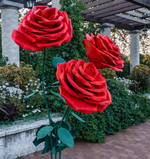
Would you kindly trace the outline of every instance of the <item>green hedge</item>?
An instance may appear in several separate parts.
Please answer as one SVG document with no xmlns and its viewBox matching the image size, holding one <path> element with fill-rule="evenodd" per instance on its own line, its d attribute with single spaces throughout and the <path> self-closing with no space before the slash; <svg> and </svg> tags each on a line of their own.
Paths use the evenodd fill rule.
<svg viewBox="0 0 150 159">
<path fill-rule="evenodd" d="M 77 112 L 73 112 L 80 116 L 83 120 L 87 121 L 87 125 L 86 127 L 81 129 L 77 135 L 77 138 L 82 139 L 90 140 L 94 142 L 102 142 L 104 139 L 105 135 L 110 134 L 114 134 L 117 132 L 127 128 L 129 126 L 140 123 L 140 122 L 144 122 L 149 118 L 150 112 L 150 101 L 147 97 L 140 95 L 136 94 L 132 94 L 128 95 L 128 92 L 127 92 L 122 84 L 116 81 L 110 81 L 106 84 L 108 84 L 108 88 L 112 96 L 112 103 L 102 112 L 104 113 L 98 113 L 98 112 L 91 114 L 85 114 Z M 81 126 L 81 123 L 78 121 L 72 116 L 71 115 L 69 121 L 71 126 L 75 128 Z"/>
</svg>

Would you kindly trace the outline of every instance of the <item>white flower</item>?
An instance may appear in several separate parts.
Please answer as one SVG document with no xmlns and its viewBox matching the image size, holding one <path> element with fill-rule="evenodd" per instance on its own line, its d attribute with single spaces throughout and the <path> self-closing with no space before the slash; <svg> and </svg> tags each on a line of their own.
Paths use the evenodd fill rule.
<svg viewBox="0 0 150 159">
<path fill-rule="evenodd" d="M 8 86 L 9 84 L 10 83 L 6 83 L 4 84 Z"/>
<path fill-rule="evenodd" d="M 29 105 L 27 105 L 26 108 L 29 108 Z"/>
<path fill-rule="evenodd" d="M 24 113 L 22 116 L 23 118 L 27 116 L 25 115 Z"/>
<path fill-rule="evenodd" d="M 4 85 L 1 87 L 6 88 L 6 86 Z"/>
<path fill-rule="evenodd" d="M 30 107 L 33 108 L 33 106 Z"/>
<path fill-rule="evenodd" d="M 36 109 L 31 112 L 35 113 L 39 110 L 37 109 Z"/>
<path fill-rule="evenodd" d="M 14 86 L 17 88 L 19 88 L 19 85 Z"/>
<path fill-rule="evenodd" d="M 28 80 L 31 82 L 32 82 L 32 79 Z"/>
<path fill-rule="evenodd" d="M 42 111 L 38 109 L 38 112 L 40 112 Z"/>
<path fill-rule="evenodd" d="M 39 81 L 40 81 L 40 79 L 36 79 Z"/>
</svg>

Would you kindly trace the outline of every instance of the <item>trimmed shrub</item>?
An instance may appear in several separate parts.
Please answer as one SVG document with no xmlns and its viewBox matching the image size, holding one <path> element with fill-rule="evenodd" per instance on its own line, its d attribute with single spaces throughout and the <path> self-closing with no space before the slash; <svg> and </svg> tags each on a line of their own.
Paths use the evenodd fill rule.
<svg viewBox="0 0 150 159">
<path fill-rule="evenodd" d="M 150 86 L 150 68 L 149 70 L 148 66 L 141 64 L 140 65 L 136 65 L 133 69 L 130 77 L 131 79 L 137 81 L 139 84 L 139 88 L 144 91 L 148 91 Z"/>
</svg>

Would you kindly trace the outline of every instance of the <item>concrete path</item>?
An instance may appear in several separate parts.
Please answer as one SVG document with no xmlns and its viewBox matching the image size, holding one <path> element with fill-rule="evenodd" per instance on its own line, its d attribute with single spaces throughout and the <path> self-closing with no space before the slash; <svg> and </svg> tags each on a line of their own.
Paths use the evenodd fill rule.
<svg viewBox="0 0 150 159">
<path fill-rule="evenodd" d="M 148 120 L 144 123 L 141 123 L 137 125 L 133 126 L 131 126 L 125 130 L 127 131 L 125 132 L 118 132 L 118 133 L 114 135 L 110 135 L 106 136 L 106 138 L 105 143 L 95 143 L 84 141 L 77 141 L 76 139 L 73 149 L 68 148 L 62 151 L 62 159 L 150 159 L 150 120 Z M 41 152 L 36 152 L 36 153 L 25 156 L 21 158 L 24 159 L 50 159 L 50 153 L 41 156 Z"/>
</svg>

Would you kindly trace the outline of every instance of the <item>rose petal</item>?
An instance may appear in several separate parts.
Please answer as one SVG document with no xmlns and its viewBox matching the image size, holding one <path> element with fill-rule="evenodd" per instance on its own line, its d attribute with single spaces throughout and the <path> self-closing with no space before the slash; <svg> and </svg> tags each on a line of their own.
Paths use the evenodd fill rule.
<svg viewBox="0 0 150 159">
<path fill-rule="evenodd" d="M 60 95 L 65 98 L 66 103 L 73 109 L 76 111 L 88 114 L 91 113 L 93 113 L 97 111 L 97 108 L 95 104 L 88 103 L 80 99 L 76 98 L 68 93 L 64 88 L 65 87 L 60 86 L 59 88 L 60 92 Z"/>
<path fill-rule="evenodd" d="M 17 44 L 23 48 L 24 49 L 34 51 L 40 51 L 44 49 L 44 48 L 41 47 L 39 48 L 33 45 L 33 43 L 27 40 L 26 40 L 25 36 L 18 31 L 17 30 L 13 30 L 12 34 L 12 38 L 15 42 Z"/>
<path fill-rule="evenodd" d="M 84 39 L 83 40 L 82 42 L 86 48 L 87 52 L 87 54 L 89 61 L 95 63 L 92 61 L 100 61 L 106 63 L 107 63 L 107 62 L 99 52 L 98 49 L 97 49 L 88 41 Z"/>
</svg>

